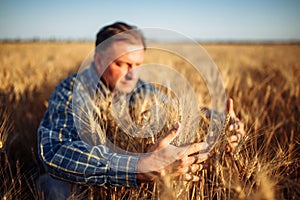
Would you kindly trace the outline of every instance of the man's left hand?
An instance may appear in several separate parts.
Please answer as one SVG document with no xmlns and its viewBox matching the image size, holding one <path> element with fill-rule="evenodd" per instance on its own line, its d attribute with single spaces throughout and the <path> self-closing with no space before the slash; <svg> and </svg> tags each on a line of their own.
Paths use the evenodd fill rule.
<svg viewBox="0 0 300 200">
<path fill-rule="evenodd" d="M 244 123 L 240 121 L 240 120 L 236 115 L 233 106 L 233 101 L 230 97 L 227 102 L 227 112 L 230 116 L 229 125 L 227 126 L 227 130 L 231 133 L 228 138 L 228 140 L 230 147 L 227 147 L 227 151 L 230 152 L 234 152 L 235 149 L 239 144 L 242 138 L 245 136 Z"/>
</svg>

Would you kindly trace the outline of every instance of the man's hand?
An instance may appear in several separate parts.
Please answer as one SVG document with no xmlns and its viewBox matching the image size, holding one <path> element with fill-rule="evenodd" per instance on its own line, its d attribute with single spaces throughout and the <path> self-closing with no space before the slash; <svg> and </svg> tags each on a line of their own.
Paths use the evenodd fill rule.
<svg viewBox="0 0 300 200">
<path fill-rule="evenodd" d="M 236 115 L 233 106 L 233 101 L 230 97 L 227 102 L 227 113 L 229 113 L 230 117 L 230 119 L 228 127 L 228 131 L 230 131 L 231 135 L 229 136 L 228 141 L 232 149 L 231 150 L 228 146 L 227 151 L 229 152 L 233 152 L 238 145 L 241 140 L 245 135 L 244 125 Z"/>
<path fill-rule="evenodd" d="M 139 161 L 137 167 L 137 179 L 141 181 L 150 181 L 156 178 L 161 178 L 167 174 L 173 178 L 177 177 L 182 175 L 185 181 L 192 181 L 194 182 L 202 180 L 199 178 L 201 177 L 191 174 L 203 169 L 203 162 L 208 159 L 210 153 L 198 153 L 201 151 L 206 149 L 208 145 L 207 143 L 196 143 L 189 145 L 181 147 L 177 147 L 169 143 L 173 140 L 180 130 L 180 125 L 178 122 L 171 131 L 166 135 L 158 140 L 157 143 L 153 146 L 152 151 L 142 156 Z"/>
</svg>

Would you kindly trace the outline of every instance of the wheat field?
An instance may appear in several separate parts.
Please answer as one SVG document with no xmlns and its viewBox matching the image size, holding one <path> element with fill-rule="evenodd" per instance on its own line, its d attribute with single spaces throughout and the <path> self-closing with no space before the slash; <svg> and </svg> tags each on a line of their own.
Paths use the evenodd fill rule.
<svg viewBox="0 0 300 200">
<path fill-rule="evenodd" d="M 300 199 L 300 162 L 299 158 L 300 150 L 300 59 L 300 44 L 203 44 L 202 47 L 206 50 L 221 72 L 227 96 L 233 97 L 236 112 L 245 124 L 247 135 L 241 145 L 237 160 L 220 151 L 209 160 L 209 167 L 201 172 L 205 181 L 195 184 L 169 180 L 158 181 L 152 184 L 143 184 L 138 188 L 133 189 L 121 187 L 108 189 L 100 188 L 96 186 L 87 189 L 88 196 L 93 199 L 230 199 Z M 40 121 L 47 107 L 47 102 L 56 84 L 67 76 L 76 72 L 84 59 L 93 49 L 93 42 L 2 42 L 0 50 L 0 98 L 1 102 L 0 113 L 0 199 L 38 199 L 37 190 L 33 180 L 35 176 L 44 172 L 39 166 L 40 162 L 37 156 L 37 129 Z M 199 103 L 204 105 L 209 106 L 210 99 L 206 88 L 194 77 L 189 65 L 176 56 L 162 52 L 158 55 L 149 50 L 146 54 L 146 64 L 160 59 L 160 62 L 180 70 L 187 77 L 194 89 L 196 95 L 201 96 Z M 176 48 L 185 48 L 186 53 L 193 54 L 193 50 L 189 49 L 187 44 L 174 44 Z M 72 195 L 72 199 L 80 199 L 80 195 Z"/>
</svg>

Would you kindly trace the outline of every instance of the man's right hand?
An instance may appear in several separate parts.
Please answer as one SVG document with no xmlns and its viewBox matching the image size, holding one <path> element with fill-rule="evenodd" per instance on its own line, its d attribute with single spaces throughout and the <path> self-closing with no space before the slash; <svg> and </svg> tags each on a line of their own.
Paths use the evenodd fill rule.
<svg viewBox="0 0 300 200">
<path fill-rule="evenodd" d="M 173 178 L 180 176 L 182 176 L 184 181 L 191 181 L 195 182 L 201 180 L 201 177 L 192 174 L 203 169 L 203 162 L 208 159 L 210 153 L 198 153 L 204 150 L 208 147 L 208 143 L 196 143 L 189 145 L 181 147 L 177 147 L 170 144 L 171 142 L 180 131 L 180 123 L 177 123 L 173 128 L 168 134 L 160 138 L 147 154 L 141 156 L 138 162 L 137 169 L 137 179 L 140 181 L 151 181 L 157 178 L 161 178 L 167 174 Z"/>
</svg>

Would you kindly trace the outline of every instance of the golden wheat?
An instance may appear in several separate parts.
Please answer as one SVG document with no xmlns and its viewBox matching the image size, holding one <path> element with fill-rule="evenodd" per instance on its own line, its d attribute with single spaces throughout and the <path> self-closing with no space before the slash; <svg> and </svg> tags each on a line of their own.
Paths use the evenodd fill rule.
<svg viewBox="0 0 300 200">
<path fill-rule="evenodd" d="M 299 117 L 300 113 L 300 86 L 299 82 L 300 72 L 299 60 L 300 46 L 295 44 L 258 44 L 252 45 L 240 44 L 236 45 L 214 44 L 206 44 L 204 47 L 220 69 L 225 86 L 227 95 L 233 98 L 238 115 L 246 124 L 247 136 L 241 144 L 238 159 L 234 159 L 223 151 L 217 151 L 212 158 L 208 161 L 209 167 L 199 172 L 204 180 L 196 184 L 167 179 L 158 181 L 154 183 L 145 183 L 134 189 L 118 187 L 107 190 L 103 188 L 89 187 L 87 191 L 91 198 L 130 199 L 161 199 L 165 198 L 192 199 L 300 199 L 300 193 L 300 163 L 299 159 L 300 129 Z M 76 71 L 84 58 L 92 49 L 93 43 L 1 43 L 0 56 L 0 100 L 11 116 L 8 121 L 5 113 L 1 113 L 1 120 L 7 120 L 1 124 L 1 175 L 0 184 L 6 187 L 1 187 L 0 198 L 17 199 L 29 197 L 36 198 L 36 191 L 34 185 L 29 180 L 37 174 L 31 172 L 32 164 L 39 163 L 36 153 L 36 131 L 40 120 L 47 106 L 47 101 L 55 85 L 66 76 Z M 154 51 L 148 51 L 146 55 L 146 64 L 157 60 L 161 63 L 173 67 L 185 76 L 190 82 L 196 94 L 199 98 L 199 105 L 210 107 L 210 98 L 206 87 L 201 77 L 195 78 L 193 69 L 190 64 L 186 62 L 179 57 L 166 52 L 160 52 L 158 56 Z M 155 141 L 135 140 L 131 139 L 129 147 L 131 151 L 144 152 Z M 176 144 L 180 145 L 190 142 L 201 141 L 206 133 L 208 125 L 204 119 L 200 124 L 197 137 L 192 141 L 187 141 L 187 137 L 182 137 Z M 116 137 L 117 129 L 113 129 L 110 138 L 122 146 L 129 136 Z M 171 119 L 180 119 L 177 112 L 167 111 Z M 186 48 L 187 53 L 194 54 L 187 46 L 177 44 L 177 48 Z M 164 132 L 173 125 L 171 120 L 166 125 Z M 114 126 L 112 121 L 109 126 Z"/>
</svg>

